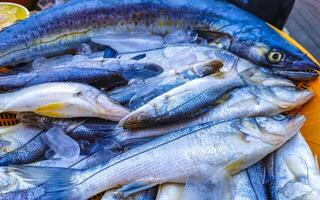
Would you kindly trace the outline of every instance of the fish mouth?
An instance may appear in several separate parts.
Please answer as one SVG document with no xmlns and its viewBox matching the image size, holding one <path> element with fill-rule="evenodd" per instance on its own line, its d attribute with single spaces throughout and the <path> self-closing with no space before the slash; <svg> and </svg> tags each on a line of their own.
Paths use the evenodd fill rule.
<svg viewBox="0 0 320 200">
<path fill-rule="evenodd" d="M 292 70 L 280 69 L 272 69 L 272 73 L 276 75 L 280 76 L 284 78 L 287 78 L 294 81 L 311 81 L 317 79 L 319 75 L 318 71 L 314 70 L 310 70 L 306 71 L 302 70 L 298 70 L 290 69 Z"/>
</svg>

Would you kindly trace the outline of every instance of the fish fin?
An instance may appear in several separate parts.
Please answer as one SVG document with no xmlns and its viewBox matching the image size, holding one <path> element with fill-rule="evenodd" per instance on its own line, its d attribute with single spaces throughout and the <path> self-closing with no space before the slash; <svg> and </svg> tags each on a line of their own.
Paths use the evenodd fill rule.
<svg viewBox="0 0 320 200">
<path fill-rule="evenodd" d="M 223 168 L 225 172 L 226 172 L 230 175 L 232 176 L 234 175 L 243 169 L 245 163 L 245 159 L 243 158 L 239 158 L 241 159 L 238 159 L 228 164 Z"/>
<path fill-rule="evenodd" d="M 164 47 L 164 43 L 165 43 L 162 37 L 161 36 L 153 35 L 145 33 L 136 32 L 134 33 L 110 33 L 102 35 L 98 35 L 92 36 L 91 41 L 98 44 L 108 46 L 116 50 L 121 53 L 133 52 L 140 51 L 155 49 Z"/>
<path fill-rule="evenodd" d="M 79 180 L 73 179 L 76 174 L 83 171 L 82 170 L 63 168 L 38 167 L 24 166 L 11 166 L 9 167 L 3 167 L 8 173 L 12 173 L 19 178 L 25 182 L 34 185 L 39 188 L 42 188 L 43 192 L 39 198 L 45 200 L 76 199 L 81 199 L 81 194 L 79 186 Z M 26 191 L 30 193 L 32 189 Z"/>
<path fill-rule="evenodd" d="M 221 47 L 229 49 L 228 48 L 231 44 L 231 38 L 232 38 L 229 34 L 221 32 L 211 30 L 203 29 L 197 29 L 196 32 L 197 33 L 199 37 L 206 39 L 210 45 L 219 46 L 217 47 L 223 48 Z"/>
<path fill-rule="evenodd" d="M 136 182 L 122 186 L 120 189 L 115 192 L 115 196 L 120 199 L 125 198 L 126 198 L 131 195 L 136 193 L 153 187 L 160 184 L 161 183 L 157 183 L 145 181 L 136 181 Z"/>
<path fill-rule="evenodd" d="M 303 169 L 301 165 L 297 164 L 297 160 L 291 159 L 289 155 L 285 160 L 285 163 L 288 168 L 292 173 L 295 177 L 297 179 L 299 179 L 301 177 L 308 177 L 308 167 L 306 163 L 307 170 Z"/>
<path fill-rule="evenodd" d="M 53 102 L 55 103 L 51 103 L 41 106 L 38 107 L 33 110 L 35 113 L 44 115 L 52 117 L 61 117 L 61 115 L 58 111 L 64 108 L 65 106 L 65 104 L 60 102 Z"/>
<path fill-rule="evenodd" d="M 104 52 L 103 58 L 116 58 L 118 56 L 118 52 L 114 49 L 108 46 L 106 46 Z"/>
<path fill-rule="evenodd" d="M 231 176 L 227 172 L 223 170 L 215 169 L 209 165 L 206 166 L 204 165 L 201 170 L 195 175 L 188 177 L 183 192 L 182 199 L 187 200 L 209 199 L 216 200 L 226 200 L 233 199 L 232 197 L 235 193 L 236 186 L 233 183 Z"/>
<path fill-rule="evenodd" d="M 145 52 L 144 54 L 140 54 L 135 56 L 130 59 L 132 60 L 136 60 L 137 61 L 142 59 L 146 57 L 146 56 Z"/>
</svg>

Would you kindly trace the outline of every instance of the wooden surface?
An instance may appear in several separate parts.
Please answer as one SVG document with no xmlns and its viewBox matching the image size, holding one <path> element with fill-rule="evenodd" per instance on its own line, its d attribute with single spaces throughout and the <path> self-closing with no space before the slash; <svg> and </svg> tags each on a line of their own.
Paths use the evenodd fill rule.
<svg viewBox="0 0 320 200">
<path fill-rule="evenodd" d="M 296 0 L 294 7 L 291 13 L 285 26 L 289 32 L 292 37 L 309 51 L 312 55 L 316 57 L 317 60 L 320 60 L 320 0 Z"/>
</svg>

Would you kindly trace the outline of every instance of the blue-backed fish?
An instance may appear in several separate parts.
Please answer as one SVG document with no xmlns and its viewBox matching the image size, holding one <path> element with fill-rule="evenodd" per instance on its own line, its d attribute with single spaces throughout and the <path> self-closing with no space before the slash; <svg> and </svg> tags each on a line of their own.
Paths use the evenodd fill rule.
<svg viewBox="0 0 320 200">
<path fill-rule="evenodd" d="M 307 56 L 286 40 L 263 21 L 233 5 L 223 0 L 179 0 L 175 1 L 165 0 L 122 0 L 110 1 L 106 0 L 78 1 L 74 0 L 65 4 L 51 8 L 30 17 L 0 32 L 0 65 L 13 65 L 18 63 L 30 61 L 38 57 L 55 55 L 78 47 L 83 43 L 91 41 L 97 41 L 101 38 L 109 39 L 106 44 L 117 46 L 124 46 L 120 44 L 134 44 L 129 47 L 138 46 L 155 47 L 163 45 L 167 41 L 184 41 L 191 34 L 176 34 L 176 32 L 190 32 L 197 36 L 206 38 L 209 42 L 236 54 L 259 65 L 268 67 L 276 73 L 294 79 L 313 79 L 317 77 L 317 73 L 313 70 L 318 69 L 317 65 Z"/>
</svg>

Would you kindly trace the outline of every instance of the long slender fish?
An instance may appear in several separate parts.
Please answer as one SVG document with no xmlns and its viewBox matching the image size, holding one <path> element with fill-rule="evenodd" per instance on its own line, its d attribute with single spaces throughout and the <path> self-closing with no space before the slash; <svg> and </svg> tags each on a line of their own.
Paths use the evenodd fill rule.
<svg viewBox="0 0 320 200">
<path fill-rule="evenodd" d="M 281 87 L 277 86 L 263 87 L 254 87 L 250 86 L 236 90 L 227 95 L 222 102 L 205 113 L 196 118 L 175 123 L 163 126 L 157 126 L 150 128 L 131 130 L 126 130 L 117 127 L 111 131 L 109 131 L 110 138 L 120 144 L 124 144 L 139 140 L 142 138 L 159 136 L 173 131 L 206 123 L 218 123 L 238 118 L 260 116 L 269 116 L 281 113 L 301 106 L 312 98 L 314 96 L 310 91 L 304 90 L 299 91 L 291 87 Z"/>
<path fill-rule="evenodd" d="M 176 1 L 166 0 L 118 0 L 114 1 L 102 0 L 96 0 L 88 1 L 83 0 L 79 1 L 71 1 L 65 4 L 48 9 L 35 15 L 4 30 L 0 34 L 0 65 L 14 64 L 29 61 L 38 57 L 54 55 L 81 45 L 102 34 L 111 41 L 119 42 L 134 41 L 143 45 L 151 46 L 156 36 L 161 36 L 178 31 L 190 31 L 195 32 L 204 37 L 209 37 L 221 47 L 262 66 L 268 66 L 276 69 L 277 73 L 295 77 L 295 74 L 302 74 L 304 79 L 311 79 L 317 77 L 317 72 L 303 72 L 299 70 L 310 70 L 319 68 L 307 56 L 284 39 L 264 22 L 256 17 L 223 0 L 180 0 Z M 144 38 L 150 36 L 149 40 Z"/>
<path fill-rule="evenodd" d="M 183 44 L 179 45 L 172 45 L 161 49 L 144 51 L 133 53 L 120 54 L 122 59 L 128 59 L 135 57 L 144 56 L 139 62 L 157 63 L 166 71 L 159 76 L 150 78 L 145 80 L 131 80 L 126 87 L 117 88 L 107 93 L 113 99 L 122 104 L 127 104 L 131 100 L 130 105 L 131 103 L 133 109 L 138 106 L 153 98 L 156 93 L 160 94 L 166 92 L 174 86 L 184 83 L 192 77 L 188 76 L 189 78 L 182 82 L 178 78 L 178 82 L 174 82 L 175 78 L 174 74 L 179 74 L 179 72 L 183 74 L 190 73 L 187 69 L 191 67 L 191 69 L 198 71 L 202 69 L 206 69 L 205 65 L 200 64 L 210 63 L 210 61 L 222 61 L 223 67 L 219 70 L 222 72 L 227 72 L 235 68 L 239 73 L 249 68 L 259 67 L 252 63 L 240 58 L 237 56 L 227 51 L 214 47 L 204 46 L 202 45 Z M 280 81 L 279 78 L 270 77 L 267 81 L 271 82 Z M 98 55 L 98 60 L 102 55 Z"/>
<path fill-rule="evenodd" d="M 118 121 L 126 115 L 128 114 L 128 110 L 112 101 L 103 93 L 94 87 L 78 83 L 47 83 L 43 84 L 32 86 L 13 92 L 5 93 L 0 94 L 0 103 L 1 101 L 0 111 L 23 112 L 32 111 L 43 115 L 62 118 L 83 117 L 91 117 L 104 118 L 109 120 Z"/>
<path fill-rule="evenodd" d="M 26 72 L 0 77 L 0 90 L 13 90 L 49 82 L 75 82 L 87 84 L 100 88 L 107 89 L 105 90 L 111 89 L 117 86 L 124 85 L 130 80 L 136 78 L 138 79 L 151 77 L 159 74 L 163 71 L 161 67 L 151 63 L 137 63 L 133 61 L 125 61 L 115 60 L 111 61 L 105 60 L 100 61 L 92 60 L 83 60 L 85 61 L 72 62 L 67 65 L 47 68 L 38 69 L 30 72 Z"/>
<path fill-rule="evenodd" d="M 7 127 L 1 127 L 0 130 L 0 156 L 13 151 L 19 148 L 31 140 L 37 135 L 41 132 L 41 129 L 27 125 L 21 123 L 16 125 Z"/>
<path fill-rule="evenodd" d="M 261 71 L 256 68 L 251 68 L 239 73 L 226 74 L 225 77 L 218 77 L 214 74 L 201 78 L 193 80 L 175 88 L 155 98 L 123 118 L 119 121 L 119 126 L 130 129 L 168 123 L 199 115 L 207 106 L 211 105 L 219 98 L 225 94 L 237 88 L 249 85 L 264 85 L 269 83 L 265 83 L 265 79 L 268 82 L 268 76 L 261 75 Z"/>
<path fill-rule="evenodd" d="M 193 128 L 189 128 L 168 134 L 125 152 L 111 159 L 107 164 L 103 164 L 91 169 L 83 170 L 79 170 L 56 168 L 27 167 L 21 166 L 3 167 L 3 171 L 11 174 L 15 174 L 25 181 L 30 181 L 35 184 L 40 183 L 44 180 L 49 180 L 38 187 L 28 190 L 5 193 L 0 195 L 1 198 L 27 197 L 31 199 L 86 199 L 106 190 L 126 185 L 117 192 L 118 196 L 130 193 L 130 191 L 139 191 L 139 188 L 143 189 L 150 188 L 158 184 L 166 182 L 171 182 L 184 183 L 187 177 L 198 172 L 200 164 L 208 163 L 214 169 L 220 170 L 223 169 L 227 174 L 233 175 L 252 165 L 279 147 L 296 134 L 303 124 L 306 119 L 302 116 L 297 116 L 292 118 L 266 118 L 264 117 L 239 119 L 216 125 L 200 125 Z"/>
<path fill-rule="evenodd" d="M 277 200 L 283 200 L 296 199 L 311 200 L 320 199 L 320 176 L 319 167 L 316 159 L 313 155 L 308 145 L 300 132 L 294 137 L 290 140 L 282 147 L 269 156 L 267 160 L 267 170 L 270 177 L 270 186 L 271 198 Z"/>
</svg>

